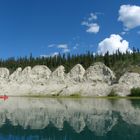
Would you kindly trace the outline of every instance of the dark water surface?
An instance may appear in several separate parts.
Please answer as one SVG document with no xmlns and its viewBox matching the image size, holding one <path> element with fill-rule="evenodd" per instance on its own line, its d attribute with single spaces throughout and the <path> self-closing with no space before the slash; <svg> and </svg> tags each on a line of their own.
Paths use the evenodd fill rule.
<svg viewBox="0 0 140 140">
<path fill-rule="evenodd" d="M 16 98 L 12 97 L 4 101 L 0 99 L 0 140 L 140 140 L 140 100 L 114 99 L 116 100 L 106 99 L 49 99 L 27 98 Z"/>
</svg>

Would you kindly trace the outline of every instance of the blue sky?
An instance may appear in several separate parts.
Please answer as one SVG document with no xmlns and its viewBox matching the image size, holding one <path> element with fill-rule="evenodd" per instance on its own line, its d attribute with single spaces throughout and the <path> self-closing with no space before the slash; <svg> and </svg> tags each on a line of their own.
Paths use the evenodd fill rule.
<svg viewBox="0 0 140 140">
<path fill-rule="evenodd" d="M 0 3 L 0 57 L 4 58 L 22 56 L 28 56 L 31 52 L 34 56 L 47 55 L 55 55 L 59 53 L 72 53 L 70 54 L 84 53 L 88 51 L 103 53 L 108 50 L 112 53 L 117 44 L 119 48 L 123 52 L 127 49 L 131 50 L 133 47 L 140 48 L 139 42 L 140 38 L 140 18 L 139 14 L 140 6 L 140 0 L 1 0 Z"/>
</svg>

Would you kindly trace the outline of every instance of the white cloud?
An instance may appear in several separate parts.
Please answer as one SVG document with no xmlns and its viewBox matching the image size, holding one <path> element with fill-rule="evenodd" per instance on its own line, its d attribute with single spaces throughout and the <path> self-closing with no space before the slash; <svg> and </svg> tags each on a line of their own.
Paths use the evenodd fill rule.
<svg viewBox="0 0 140 140">
<path fill-rule="evenodd" d="M 67 49 L 63 49 L 63 53 L 67 53 L 70 52 L 70 49 L 66 48 Z"/>
<path fill-rule="evenodd" d="M 95 34 L 99 32 L 100 28 L 100 26 L 96 23 L 89 23 L 84 21 L 83 23 L 82 21 L 82 25 L 84 25 L 88 27 L 86 31 L 86 32 L 90 33 L 94 33 Z"/>
<path fill-rule="evenodd" d="M 98 44 L 98 48 L 97 52 L 100 54 L 104 55 L 108 50 L 109 54 L 113 54 L 114 53 L 119 49 L 120 52 L 125 53 L 127 51 L 132 52 L 132 51 L 129 47 L 129 42 L 125 40 L 123 40 L 123 38 L 119 35 L 115 34 L 111 34 L 109 38 L 106 38 L 103 40 Z"/>
<path fill-rule="evenodd" d="M 87 27 L 86 32 L 91 33 L 97 34 L 99 32 L 100 28 L 100 26 L 96 23 L 92 21 L 97 20 L 98 16 L 97 18 L 97 14 L 91 13 L 90 12 L 90 17 L 85 21 L 84 21 L 80 24 Z"/>
<path fill-rule="evenodd" d="M 86 21 L 84 21 L 80 24 L 83 25 L 88 26 L 89 23 Z"/>
<path fill-rule="evenodd" d="M 52 57 L 60 55 L 59 54 L 59 52 L 55 52 L 51 54 Z"/>
<path fill-rule="evenodd" d="M 55 44 L 51 44 L 47 46 L 50 48 L 55 47 L 57 45 Z"/>
<path fill-rule="evenodd" d="M 52 53 L 48 55 L 40 55 L 40 57 L 54 57 L 59 55 L 59 52 L 56 52 Z"/>
<path fill-rule="evenodd" d="M 80 44 L 76 43 L 73 48 L 75 51 L 78 47 L 79 45 Z"/>
<path fill-rule="evenodd" d="M 63 54 L 64 53 L 66 53 L 70 52 L 70 49 L 69 49 L 67 44 L 60 44 L 56 46 L 58 47 L 56 48 L 62 49 Z"/>
<path fill-rule="evenodd" d="M 90 18 L 89 16 L 88 21 L 97 20 L 98 17 L 97 16 L 95 13 L 90 13 Z"/>
<path fill-rule="evenodd" d="M 68 49 L 68 44 L 51 44 L 47 46 L 50 48 L 55 47 L 62 50 L 63 53 L 71 52 L 70 51 L 69 47 Z M 57 53 L 59 52 L 54 52 L 56 53 L 51 54 L 51 56 L 55 55 L 54 56 L 59 54 Z M 50 55 L 49 55 L 49 56 L 50 56 Z"/>
<path fill-rule="evenodd" d="M 45 55 L 44 54 L 40 55 L 40 57 L 49 57 L 49 55 Z"/>
<path fill-rule="evenodd" d="M 124 26 L 126 31 L 134 28 L 140 26 L 140 6 L 132 5 L 122 5 L 119 10 L 119 16 L 118 21 L 121 21 L 122 22 Z"/>
<path fill-rule="evenodd" d="M 66 44 L 61 44 L 57 45 L 57 48 L 63 49 L 67 49 L 68 47 L 68 45 Z"/>
<path fill-rule="evenodd" d="M 98 33 L 100 28 L 98 24 L 96 23 L 92 23 L 88 25 L 88 30 L 87 28 L 86 32 L 91 33 L 96 33 L 94 34 Z"/>
<path fill-rule="evenodd" d="M 120 35 L 125 35 L 127 33 L 124 31 L 120 33 L 122 34 Z"/>
</svg>

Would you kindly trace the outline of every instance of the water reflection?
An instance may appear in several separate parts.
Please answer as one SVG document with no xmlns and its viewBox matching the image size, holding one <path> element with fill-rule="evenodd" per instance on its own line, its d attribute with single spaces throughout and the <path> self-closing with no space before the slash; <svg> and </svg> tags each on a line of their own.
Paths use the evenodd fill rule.
<svg viewBox="0 0 140 140">
<path fill-rule="evenodd" d="M 132 100 L 134 101 L 123 99 L 118 100 L 96 99 L 54 99 L 20 98 L 10 98 L 5 101 L 0 101 L 0 139 L 45 139 L 53 140 L 58 139 L 62 140 L 65 139 L 67 140 L 72 139 L 88 140 L 96 138 L 101 139 L 134 139 L 132 138 L 138 139 L 140 136 L 140 100 Z"/>
</svg>

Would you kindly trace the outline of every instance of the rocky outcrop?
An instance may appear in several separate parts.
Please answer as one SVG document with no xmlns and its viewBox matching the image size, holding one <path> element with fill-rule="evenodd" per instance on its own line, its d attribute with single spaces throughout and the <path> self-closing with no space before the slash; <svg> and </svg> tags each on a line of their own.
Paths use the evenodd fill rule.
<svg viewBox="0 0 140 140">
<path fill-rule="evenodd" d="M 21 80 L 20 76 L 21 78 L 22 68 L 20 67 L 18 68 L 17 68 L 15 72 L 14 72 L 9 76 L 9 80 L 12 81 L 20 82 L 19 81 Z"/>
<path fill-rule="evenodd" d="M 73 95 L 90 96 L 106 96 L 111 92 L 112 88 L 118 95 L 123 96 L 130 94 L 130 92 L 131 88 L 136 87 L 140 87 L 140 74 L 136 73 L 125 73 L 119 80 L 118 84 L 113 84 L 114 78 L 115 80 L 115 75 L 113 71 L 101 62 L 98 62 L 91 66 L 85 70 L 82 65 L 79 64 L 75 65 L 66 75 L 64 66 L 59 66 L 57 69 L 52 72 L 51 71 L 48 67 L 43 65 L 39 65 L 35 66 L 32 68 L 29 66 L 23 69 L 19 68 L 10 75 L 8 69 L 4 68 L 0 68 L 0 94 L 14 95 L 18 96 L 27 95 L 44 95 L 65 96 Z"/>
<path fill-rule="evenodd" d="M 31 72 L 31 68 L 32 67 L 28 66 L 24 68 L 22 72 L 22 74 L 20 78 L 22 83 L 21 84 L 25 83 L 28 84 L 32 84 L 32 82 L 30 78 Z"/>
<path fill-rule="evenodd" d="M 136 73 L 130 73 L 128 72 L 124 74 L 119 80 L 119 84 L 123 84 L 131 86 L 135 86 L 136 87 L 140 86 L 140 74 Z"/>
<path fill-rule="evenodd" d="M 100 83 L 106 83 L 110 85 L 115 78 L 115 76 L 113 72 L 106 66 L 104 64 L 100 62 L 97 62 L 99 63 L 95 63 L 92 67 L 91 65 L 86 71 L 84 75 L 84 80 L 87 81 L 95 83 L 99 82 Z"/>
<path fill-rule="evenodd" d="M 118 95 L 122 96 L 126 96 L 130 94 L 130 90 L 133 88 L 140 87 L 140 74 L 137 73 L 133 73 L 127 72 L 122 76 L 121 77 L 119 80 L 118 84 L 114 85 L 113 88 Z"/>
<path fill-rule="evenodd" d="M 67 75 L 67 78 L 72 81 L 75 82 L 82 82 L 84 74 L 85 74 L 85 70 L 82 65 L 78 64 L 74 66 Z"/>
<path fill-rule="evenodd" d="M 53 84 L 54 83 L 58 84 L 65 83 L 65 70 L 64 66 L 60 65 L 62 66 L 60 66 L 55 70 L 54 70 L 50 76 L 48 81 L 50 81 L 48 82 Z"/>
<path fill-rule="evenodd" d="M 67 95 L 72 95 L 74 93 L 79 94 L 83 96 L 107 96 L 111 90 L 111 84 L 115 77 L 114 73 L 106 66 L 102 63 L 98 62 L 99 63 L 95 63 L 93 66 L 91 66 L 85 71 L 81 65 L 76 65 L 68 74 L 68 76 L 76 82 L 79 82 L 71 86 L 67 86 L 67 87 L 63 89 L 62 94 L 62 95 L 69 94 Z"/>
<path fill-rule="evenodd" d="M 8 79 L 9 77 L 9 70 L 6 68 L 0 68 L 0 79 Z"/>
<path fill-rule="evenodd" d="M 31 80 L 35 83 L 38 84 L 42 84 L 46 83 L 46 82 L 49 78 L 51 74 L 51 73 L 50 69 L 46 66 L 42 65 L 43 66 L 38 65 L 36 66 L 34 66 L 31 71 L 30 75 L 29 75 Z"/>
</svg>

